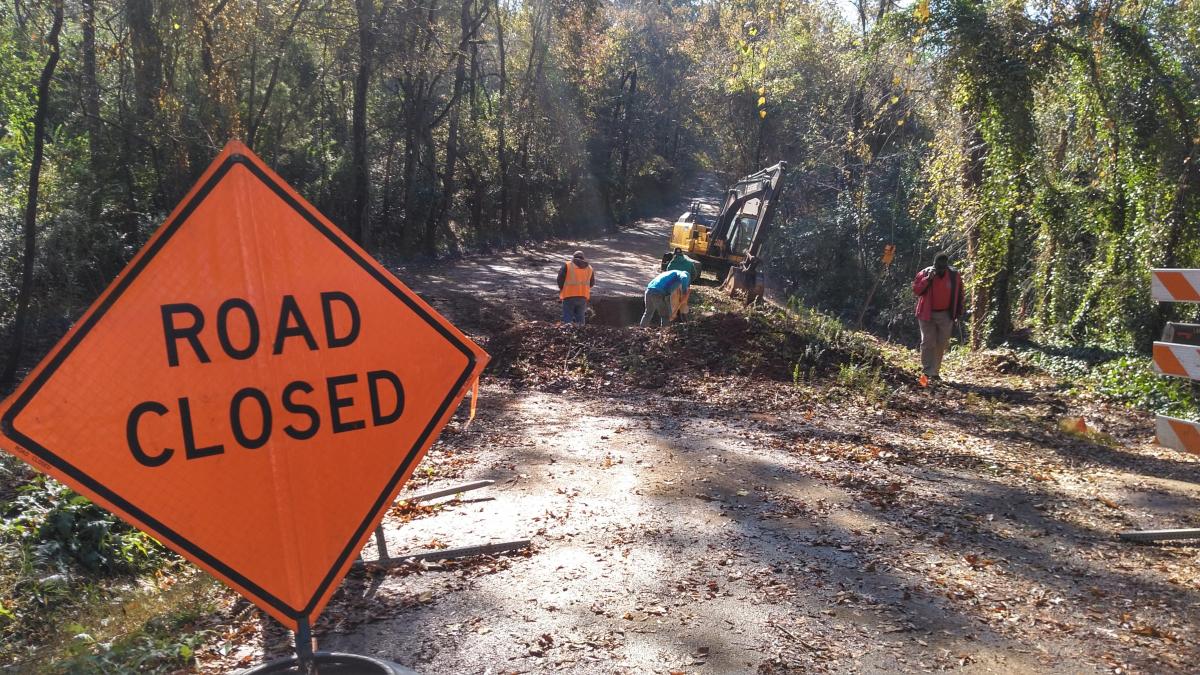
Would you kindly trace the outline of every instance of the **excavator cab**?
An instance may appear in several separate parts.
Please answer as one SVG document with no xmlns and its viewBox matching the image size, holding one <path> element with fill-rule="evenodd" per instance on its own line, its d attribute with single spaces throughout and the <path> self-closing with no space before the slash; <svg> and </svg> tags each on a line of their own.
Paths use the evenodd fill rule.
<svg viewBox="0 0 1200 675">
<path fill-rule="evenodd" d="M 757 256 L 770 231 L 775 208 L 782 186 L 782 180 L 786 170 L 785 161 L 740 179 L 726 194 L 716 217 L 704 213 L 702 205 L 695 201 L 673 226 L 668 251 L 663 257 L 661 268 L 666 269 L 676 248 L 681 249 L 701 270 L 713 273 L 731 295 L 744 292 L 749 303 L 762 297 L 764 285 L 762 262 Z"/>
</svg>

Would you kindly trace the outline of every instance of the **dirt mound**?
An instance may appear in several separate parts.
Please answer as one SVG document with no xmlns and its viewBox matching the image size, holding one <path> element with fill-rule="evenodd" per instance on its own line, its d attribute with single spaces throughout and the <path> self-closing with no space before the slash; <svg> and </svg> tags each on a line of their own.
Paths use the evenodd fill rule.
<svg viewBox="0 0 1200 675">
<path fill-rule="evenodd" d="M 519 386 L 561 388 L 578 387 L 611 390 L 660 387 L 674 380 L 695 378 L 698 374 L 738 376 L 788 382 L 836 372 L 843 365 L 877 367 L 883 363 L 878 351 L 867 339 L 844 330 L 839 322 L 814 313 L 798 316 L 774 308 L 750 309 L 720 307 L 703 314 L 696 312 L 691 320 L 666 327 L 617 327 L 598 325 L 579 327 L 541 321 L 518 322 L 492 336 L 486 347 L 494 360 L 490 369 L 493 374 L 510 379 Z"/>
</svg>

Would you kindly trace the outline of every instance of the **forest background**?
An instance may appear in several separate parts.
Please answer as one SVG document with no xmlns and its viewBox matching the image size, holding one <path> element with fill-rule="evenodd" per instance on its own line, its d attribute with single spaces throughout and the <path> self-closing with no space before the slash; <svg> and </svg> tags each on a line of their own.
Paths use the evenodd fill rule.
<svg viewBox="0 0 1200 675">
<path fill-rule="evenodd" d="M 665 211 L 701 170 L 735 177 L 783 159 L 792 167 L 770 249 L 770 273 L 786 293 L 892 337 L 912 337 L 908 282 L 939 248 L 950 252 L 970 284 L 969 340 L 976 346 L 1021 337 L 1126 351 L 1146 348 L 1172 308 L 1149 301 L 1149 268 L 1200 266 L 1200 127 L 1200 8 L 1194 0 L 956 0 L 807 2 L 802 0 L 37 0 L 0 5 L 0 325 L 7 381 L 41 354 L 119 271 L 229 138 L 241 138 L 330 218 L 374 253 L 403 257 L 455 255 L 561 236 L 584 236 Z M 898 245 L 896 265 L 879 262 L 886 243 Z M 880 287 L 868 309 L 863 301 L 878 279 Z"/>
</svg>

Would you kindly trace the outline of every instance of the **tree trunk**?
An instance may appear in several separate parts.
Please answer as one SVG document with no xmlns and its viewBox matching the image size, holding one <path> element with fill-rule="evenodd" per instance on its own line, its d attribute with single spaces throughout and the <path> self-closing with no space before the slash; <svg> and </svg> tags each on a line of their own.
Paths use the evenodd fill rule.
<svg viewBox="0 0 1200 675">
<path fill-rule="evenodd" d="M 602 163 L 597 164 L 595 173 L 600 177 L 600 192 L 606 212 L 604 226 L 608 231 L 614 231 L 616 222 L 619 218 L 617 199 L 613 196 L 616 189 L 617 179 L 613 174 L 614 159 L 613 154 L 621 145 L 621 117 L 625 102 L 625 91 L 631 71 L 625 71 L 621 77 L 617 95 L 613 97 L 613 103 L 605 133 L 608 141 L 601 156 Z"/>
<path fill-rule="evenodd" d="M 154 119 L 156 108 L 159 104 L 163 85 L 163 73 L 161 59 L 162 43 L 156 27 L 156 22 L 152 0 L 127 0 L 126 9 L 129 24 L 132 47 L 133 72 L 136 115 L 140 123 L 147 123 Z"/>
<path fill-rule="evenodd" d="M 394 191 L 393 171 L 396 140 L 393 135 L 389 142 L 385 159 L 383 181 L 384 188 L 380 206 L 379 221 L 384 231 L 391 229 L 392 214 L 394 198 Z"/>
<path fill-rule="evenodd" d="M 138 161 L 132 132 L 128 131 L 132 115 L 125 93 L 126 89 L 122 88 L 117 95 L 118 116 L 126 131 L 120 135 L 121 153 L 117 171 L 123 185 L 124 200 L 122 217 L 123 233 L 128 246 L 138 243 L 138 216 L 139 212 L 136 181 L 132 168 Z M 119 64 L 120 71 L 119 80 L 125 83 L 129 78 L 129 59 L 120 59 Z"/>
<path fill-rule="evenodd" d="M 442 184 L 441 196 L 427 218 L 424 245 L 426 254 L 431 257 L 436 256 L 438 232 L 444 223 L 457 190 L 456 175 L 459 150 L 458 145 L 461 122 L 461 102 L 464 86 L 466 82 L 467 54 L 479 23 L 472 10 L 475 0 L 462 0 L 460 11 L 460 41 L 455 58 L 455 73 L 452 88 L 452 97 L 449 103 L 449 123 L 445 148 L 446 156 Z"/>
<path fill-rule="evenodd" d="M 637 68 L 635 67 L 630 71 L 629 80 L 628 97 L 625 103 L 619 173 L 619 183 L 621 206 L 619 217 L 622 222 L 627 222 L 631 217 L 631 203 L 628 177 L 631 146 L 632 129 L 634 122 L 633 111 L 637 96 Z M 610 227 L 614 231 L 619 223 L 613 222 Z"/>
<path fill-rule="evenodd" d="M 359 63 L 354 84 L 352 112 L 350 188 L 351 206 L 346 225 L 346 233 L 357 242 L 362 243 L 367 224 L 369 204 L 369 169 L 367 149 L 368 134 L 367 125 L 367 103 L 374 51 L 375 0 L 355 0 L 358 28 Z"/>
<path fill-rule="evenodd" d="M 52 26 L 47 38 L 50 52 L 38 82 L 36 107 L 34 117 L 33 150 L 31 161 L 26 206 L 24 212 L 23 234 L 24 242 L 21 283 L 19 288 L 11 344 L 6 365 L 0 376 L 0 386 L 7 387 L 14 382 L 23 348 L 29 316 L 31 298 L 34 281 L 34 264 L 37 251 L 36 244 L 37 234 L 36 223 L 40 174 L 43 162 L 51 83 L 60 55 L 60 45 L 59 38 L 63 22 L 63 0 L 55 0 L 53 8 L 54 13 Z"/>
<path fill-rule="evenodd" d="M 217 44 L 217 36 L 221 27 L 214 25 L 227 4 L 227 0 L 219 0 L 212 8 L 206 11 L 202 9 L 198 11 L 201 30 L 201 64 L 208 92 L 201 102 L 202 119 L 210 143 L 215 146 L 223 145 L 226 140 L 240 136 L 240 126 L 234 101 L 235 96 L 227 79 L 226 67 L 216 59 L 221 47 Z"/>
<path fill-rule="evenodd" d="M 100 142 L 100 136 L 102 128 L 100 120 L 100 93 L 97 72 L 95 28 L 95 0 L 84 0 L 82 4 L 82 87 L 82 102 L 88 141 L 88 160 L 89 170 L 86 208 L 88 219 L 94 222 L 98 220 L 102 211 L 103 204 L 101 188 L 104 184 L 102 177 L 104 164 Z"/>
<path fill-rule="evenodd" d="M 405 132 L 405 152 L 402 173 L 402 186 L 401 211 L 405 221 L 411 221 L 413 207 L 412 202 L 413 186 L 418 155 L 417 134 L 418 125 L 416 111 L 410 111 L 407 117 Z M 413 102 L 406 102 L 410 106 L 415 106 Z"/>
<path fill-rule="evenodd" d="M 302 15 L 307 8 L 308 0 L 299 0 L 288 27 L 278 43 L 269 81 L 257 112 L 254 109 L 254 91 L 250 94 L 248 108 L 249 120 L 246 144 L 253 150 L 261 124 L 265 118 L 272 95 L 277 83 L 283 56 L 289 42 Z"/>
<path fill-rule="evenodd" d="M 968 195 L 982 199 L 982 190 L 984 179 L 984 165 L 987 155 L 987 144 L 977 126 L 966 111 L 960 112 L 967 131 L 965 139 L 966 144 L 965 153 L 967 160 L 963 168 L 964 192 Z M 969 342 L 972 349 L 979 349 L 983 343 L 985 321 L 988 308 L 988 294 L 980 279 L 976 278 L 970 286 L 969 297 L 969 305 L 971 309 Z M 979 222 L 971 222 L 967 229 L 967 259 L 973 263 L 977 260 L 979 245 Z"/>
<path fill-rule="evenodd" d="M 1004 342 L 1012 330 L 1012 300 L 1013 272 L 1015 268 L 1019 234 L 1016 221 L 1018 215 L 1014 212 L 1009 215 L 1007 224 L 1008 238 L 1004 259 L 1004 264 L 989 286 L 994 300 L 994 316 L 988 338 L 988 345 L 995 345 Z"/>
<path fill-rule="evenodd" d="M 133 71 L 133 104 L 134 120 L 127 127 L 131 129 L 161 129 L 164 121 L 158 111 L 162 103 L 164 84 L 162 61 L 162 41 L 158 33 L 153 0 L 126 0 L 126 12 L 130 36 Z M 163 165 L 162 155 L 157 147 L 149 146 L 134 135 L 130 140 L 133 147 L 148 153 L 157 181 L 154 199 L 157 206 L 163 210 L 167 210 L 167 195 L 171 190 L 172 177 Z"/>
<path fill-rule="evenodd" d="M 495 9 L 499 74 L 498 97 L 496 114 L 497 136 L 497 157 L 499 172 L 499 222 L 498 243 L 511 237 L 509 230 L 509 184 L 510 180 L 506 145 L 507 87 L 506 47 L 504 38 L 502 14 L 498 0 Z"/>
</svg>

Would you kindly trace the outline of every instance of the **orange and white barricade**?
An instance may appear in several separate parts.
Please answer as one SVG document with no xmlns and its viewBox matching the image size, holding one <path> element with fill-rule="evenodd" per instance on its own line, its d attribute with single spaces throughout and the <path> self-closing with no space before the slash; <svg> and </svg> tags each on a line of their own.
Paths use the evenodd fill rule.
<svg viewBox="0 0 1200 675">
<path fill-rule="evenodd" d="M 1153 366 L 1156 372 L 1165 375 L 1196 380 L 1200 380 L 1200 347 L 1190 345 L 1165 342 L 1154 342 L 1153 347 Z"/>
<path fill-rule="evenodd" d="M 1159 415 L 1156 419 L 1156 434 L 1159 445 L 1181 451 L 1200 454 L 1200 424 L 1185 420 Z"/>
<path fill-rule="evenodd" d="M 1151 292 L 1152 299 L 1163 302 L 1200 302 L 1200 270 L 1192 269 L 1153 269 L 1152 273 Z"/>
<path fill-rule="evenodd" d="M 1155 371 L 1160 374 L 1200 381 L 1200 326 L 1192 324 L 1168 324 L 1164 329 L 1162 341 L 1154 342 L 1152 356 Z M 1200 303 L 1200 269 L 1153 269 L 1151 295 L 1154 300 L 1165 302 L 1181 302 Z M 1156 436 L 1159 445 L 1180 451 L 1200 454 L 1200 424 L 1159 414 L 1156 418 Z M 1124 540 L 1146 542 L 1185 539 L 1200 539 L 1200 529 L 1175 529 L 1170 530 L 1136 531 L 1121 532 L 1119 536 Z"/>
</svg>

